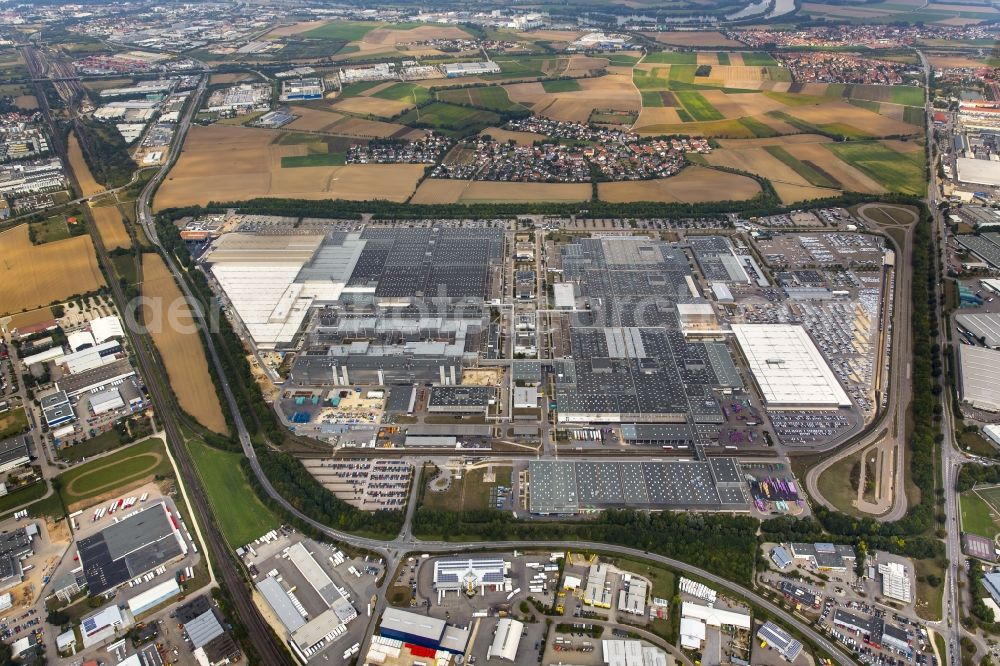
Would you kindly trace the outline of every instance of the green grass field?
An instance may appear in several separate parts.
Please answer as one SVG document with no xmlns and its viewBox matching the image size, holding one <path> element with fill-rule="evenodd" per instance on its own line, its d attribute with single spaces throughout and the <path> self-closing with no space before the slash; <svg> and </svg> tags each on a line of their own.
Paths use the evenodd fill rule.
<svg viewBox="0 0 1000 666">
<path fill-rule="evenodd" d="M 372 97 L 383 99 L 412 103 L 416 105 L 431 100 L 431 90 L 412 83 L 401 82 L 379 91 L 372 94 Z"/>
<path fill-rule="evenodd" d="M 543 89 L 548 93 L 559 93 L 580 91 L 581 89 L 579 82 L 574 79 L 562 79 L 558 80 L 546 81 L 542 82 Z"/>
<path fill-rule="evenodd" d="M 287 168 L 340 166 L 346 164 L 346 155 L 343 153 L 317 153 L 300 156 L 283 156 L 281 159 L 281 168 Z"/>
<path fill-rule="evenodd" d="M 42 244 L 65 239 L 70 237 L 70 234 L 67 222 L 63 215 L 53 215 L 40 222 L 34 223 L 30 225 L 30 230 L 34 244 Z"/>
<path fill-rule="evenodd" d="M 768 138 L 776 136 L 780 134 L 777 130 L 751 117 L 744 117 L 738 119 L 741 124 L 746 127 L 758 138 Z"/>
<path fill-rule="evenodd" d="M 441 102 L 434 102 L 424 107 L 414 109 L 400 117 L 396 122 L 409 125 L 416 123 L 423 124 L 436 129 L 456 131 L 477 131 L 482 128 L 496 124 L 501 118 L 494 113 L 483 110 L 474 110 Z"/>
<path fill-rule="evenodd" d="M 676 92 L 676 97 L 694 120 L 699 121 L 712 121 L 724 119 L 724 116 L 706 99 L 698 92 L 694 91 Z"/>
<path fill-rule="evenodd" d="M 693 84 L 698 65 L 674 65 L 670 67 L 669 76 L 669 84 L 671 85 L 675 82 Z"/>
<path fill-rule="evenodd" d="M 23 407 L 19 407 L 8 410 L 9 411 L 0 415 L 0 439 L 5 439 L 19 434 L 27 429 L 28 423 L 26 413 Z"/>
<path fill-rule="evenodd" d="M 83 464 L 59 475 L 63 494 L 68 504 L 88 499 L 130 484 L 148 476 L 161 475 L 172 475 L 173 470 L 160 439 L 151 438 L 104 457 Z"/>
<path fill-rule="evenodd" d="M 819 96 L 792 93 L 773 91 L 762 91 L 765 96 L 788 106 L 797 106 L 816 105 L 828 102 L 826 98 Z"/>
<path fill-rule="evenodd" d="M 339 96 L 344 97 L 356 96 L 385 82 L 381 81 L 362 81 L 343 86 Z"/>
<path fill-rule="evenodd" d="M 777 159 L 791 168 L 802 176 L 813 185 L 818 187 L 835 188 L 839 188 L 840 184 L 814 164 L 802 161 L 796 158 L 780 146 L 766 146 L 764 149 Z"/>
<path fill-rule="evenodd" d="M 640 91 L 668 90 L 669 86 L 669 82 L 666 76 L 666 72 L 665 68 L 657 68 L 650 72 L 646 72 L 641 70 L 633 70 L 633 82 Z"/>
<path fill-rule="evenodd" d="M 647 54 L 643 62 L 658 64 L 683 65 L 695 65 L 697 62 L 697 54 L 692 52 L 662 51 L 664 52 L 655 52 Z"/>
<path fill-rule="evenodd" d="M 496 481 L 488 484 L 483 481 L 486 469 L 471 470 L 460 479 L 452 478 L 447 490 L 436 492 L 426 488 L 421 506 L 431 509 L 461 511 L 482 510 L 492 508 L 490 504 L 491 492 L 499 485 L 511 486 L 511 467 L 494 467 Z M 430 482 L 432 467 L 424 476 L 425 480 Z"/>
<path fill-rule="evenodd" d="M 39 499 L 47 492 L 47 486 L 43 481 L 39 481 L 25 487 L 14 490 L 6 495 L 0 497 L 0 515 L 13 511 L 20 508 L 24 505 Z"/>
<path fill-rule="evenodd" d="M 891 93 L 890 100 L 892 103 L 919 107 L 923 106 L 925 100 L 925 96 L 923 88 L 914 86 L 892 86 L 890 89 Z"/>
<path fill-rule="evenodd" d="M 114 449 L 122 444 L 122 440 L 117 430 L 112 429 L 89 439 L 81 443 L 70 446 L 62 447 L 58 450 L 58 456 L 63 459 L 68 461 L 75 462 L 79 461 L 86 457 L 91 457 L 97 454 Z"/>
<path fill-rule="evenodd" d="M 380 26 L 382 24 L 370 22 L 342 21 L 335 21 L 301 34 L 302 37 L 313 39 L 323 39 L 348 42 L 359 40 L 369 32 Z"/>
<path fill-rule="evenodd" d="M 544 77 L 547 73 L 543 70 L 544 62 L 554 59 L 550 56 L 542 56 L 533 55 L 520 57 L 510 56 L 499 56 L 493 60 L 500 66 L 501 72 L 497 74 L 489 74 L 479 77 L 486 79 L 527 78 Z"/>
<path fill-rule="evenodd" d="M 745 65 L 752 66 L 777 67 L 778 63 L 773 58 L 770 54 L 763 52 L 743 52 L 742 57 Z"/>
<path fill-rule="evenodd" d="M 878 142 L 823 143 L 823 145 L 841 159 L 864 172 L 891 191 L 915 195 L 923 195 L 926 188 L 926 179 L 923 161 L 924 155 L 923 150 L 907 154 L 900 153 Z"/>
<path fill-rule="evenodd" d="M 524 106 L 511 100 L 506 89 L 501 86 L 485 86 L 479 87 L 438 91 L 437 96 L 440 101 L 458 104 L 470 104 L 474 106 L 493 111 L 511 111 L 525 108 Z"/>
<path fill-rule="evenodd" d="M 720 52 L 716 53 L 719 65 L 727 66 L 731 64 L 731 62 L 729 54 L 725 52 Z"/>
<path fill-rule="evenodd" d="M 639 61 L 639 57 L 618 53 L 608 55 L 609 64 L 615 66 L 632 66 Z"/>
<path fill-rule="evenodd" d="M 280 526 L 281 522 L 257 497 L 248 483 L 240 465 L 242 454 L 215 449 L 198 441 L 189 441 L 187 447 L 213 508 L 214 517 L 228 542 L 235 548 L 251 542 L 265 533 Z"/>
<path fill-rule="evenodd" d="M 908 106 L 904 108 L 903 119 L 906 123 L 919 126 L 923 126 L 925 122 L 925 112 L 923 107 L 914 107 Z"/>
<path fill-rule="evenodd" d="M 991 540 L 998 532 L 997 525 L 993 517 L 997 513 L 979 495 L 972 491 L 968 491 L 960 494 L 960 506 L 962 530 Z"/>
</svg>

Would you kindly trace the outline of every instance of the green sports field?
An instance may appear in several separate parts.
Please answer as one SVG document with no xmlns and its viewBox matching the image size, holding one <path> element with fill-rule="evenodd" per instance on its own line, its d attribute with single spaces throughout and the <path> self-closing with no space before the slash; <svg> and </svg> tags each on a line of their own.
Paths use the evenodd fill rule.
<svg viewBox="0 0 1000 666">
<path fill-rule="evenodd" d="M 972 490 L 960 494 L 960 506 L 962 531 L 978 535 L 990 539 L 994 538 L 998 532 L 997 524 L 994 518 L 997 514 L 981 496 Z M 1000 501 L 1000 488 L 994 488 L 990 490 L 995 497 L 995 501 Z"/>
<path fill-rule="evenodd" d="M 210 447 L 198 441 L 189 441 L 187 446 L 213 509 L 213 515 L 229 544 L 235 548 L 251 542 L 265 533 L 280 526 L 280 521 L 256 496 L 246 479 L 240 464 L 242 454 L 224 451 Z"/>
<path fill-rule="evenodd" d="M 151 438 L 120 450 L 110 455 L 90 461 L 61 474 L 57 477 L 62 485 L 62 492 L 67 504 L 71 504 L 98 496 L 110 492 L 147 477 L 172 474 L 173 470 L 165 453 L 161 439 Z"/>
</svg>

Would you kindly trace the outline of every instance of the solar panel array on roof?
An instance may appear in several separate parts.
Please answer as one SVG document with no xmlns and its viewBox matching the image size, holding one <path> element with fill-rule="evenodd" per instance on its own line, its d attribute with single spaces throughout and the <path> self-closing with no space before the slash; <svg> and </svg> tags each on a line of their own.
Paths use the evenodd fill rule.
<svg viewBox="0 0 1000 666">
<path fill-rule="evenodd" d="M 738 463 L 732 458 L 714 458 L 709 461 L 617 462 L 565 461 L 529 461 L 529 495 L 531 512 L 541 514 L 574 513 L 582 509 L 626 506 L 653 509 L 721 509 L 739 511 L 748 509 L 748 501 L 741 482 Z"/>
</svg>

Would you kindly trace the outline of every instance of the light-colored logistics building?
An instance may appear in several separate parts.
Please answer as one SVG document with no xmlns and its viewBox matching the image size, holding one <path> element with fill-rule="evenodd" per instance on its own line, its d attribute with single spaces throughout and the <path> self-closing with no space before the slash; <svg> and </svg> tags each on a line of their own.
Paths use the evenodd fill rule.
<svg viewBox="0 0 1000 666">
<path fill-rule="evenodd" d="M 850 399 L 805 329 L 800 325 L 774 324 L 734 324 L 732 328 L 738 343 L 768 408 L 773 410 L 832 409 L 852 406 Z"/>
<path fill-rule="evenodd" d="M 990 411 L 1000 411 L 1000 351 L 968 345 L 959 345 L 960 377 L 960 386 L 961 400 L 975 408 Z"/>
</svg>

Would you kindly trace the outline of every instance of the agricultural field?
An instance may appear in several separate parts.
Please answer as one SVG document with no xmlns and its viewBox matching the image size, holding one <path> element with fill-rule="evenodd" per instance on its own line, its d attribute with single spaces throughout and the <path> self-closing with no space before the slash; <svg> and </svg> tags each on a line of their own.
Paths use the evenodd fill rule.
<svg viewBox="0 0 1000 666">
<path fill-rule="evenodd" d="M 74 295 L 95 291 L 105 285 L 90 237 L 84 235 L 34 246 L 30 241 L 28 225 L 22 224 L 0 234 L 0 282 L 5 286 L 0 292 L 0 315 L 10 314 L 45 306 L 58 301 L 63 301 Z"/>
<path fill-rule="evenodd" d="M 384 24 L 365 22 L 356 22 L 334 21 L 324 26 L 302 33 L 297 36 L 308 39 L 323 39 L 345 45 L 337 51 L 336 60 L 364 59 L 375 56 L 391 56 L 401 54 L 412 56 L 429 56 L 442 55 L 441 51 L 425 46 L 408 46 L 412 43 L 435 39 L 465 39 L 471 35 L 458 26 L 414 23 Z"/>
<path fill-rule="evenodd" d="M 83 155 L 78 139 L 75 132 L 70 132 L 67 146 L 70 165 L 75 175 L 81 189 L 82 196 L 89 197 L 106 189 L 105 187 L 97 182 L 92 175 Z"/>
<path fill-rule="evenodd" d="M 186 445 L 196 468 L 203 487 L 206 491 L 213 509 L 213 515 L 228 543 L 235 548 L 251 542 L 259 536 L 279 527 L 281 522 L 257 497 L 248 482 L 240 464 L 243 454 L 216 449 L 196 440 L 190 440 Z"/>
<path fill-rule="evenodd" d="M 180 407 L 207 428 L 222 435 L 229 432 L 208 366 L 201 339 L 189 307 L 162 258 L 156 254 L 144 254 L 142 262 L 143 277 L 142 294 L 146 301 L 143 310 L 144 320 L 157 349 Z"/>
<path fill-rule="evenodd" d="M 437 99 L 443 102 L 460 105 L 465 104 L 493 111 L 506 112 L 520 110 L 525 110 L 526 107 L 511 100 L 508 92 L 503 86 L 483 86 L 441 90 L 436 91 Z"/>
<path fill-rule="evenodd" d="M 512 100 L 530 108 L 536 114 L 556 120 L 586 123 L 595 110 L 630 113 L 638 113 L 642 104 L 639 92 L 627 75 L 609 74 L 601 77 L 580 79 L 576 80 L 581 90 L 553 93 L 546 91 L 544 82 L 510 84 L 505 86 Z"/>
<path fill-rule="evenodd" d="M 649 180 L 613 182 L 602 182 L 598 184 L 598 199 L 614 203 L 624 203 L 636 201 L 649 201 L 669 203 L 695 203 L 721 200 L 742 201 L 756 196 L 761 190 L 759 183 L 748 177 L 698 166 L 689 166 L 676 175 L 668 178 Z"/>
<path fill-rule="evenodd" d="M 855 167 L 892 192 L 922 196 L 926 190 L 926 177 L 923 151 L 900 152 L 879 142 L 853 142 L 849 143 L 832 143 L 824 146 L 840 159 Z"/>
<path fill-rule="evenodd" d="M 415 204 L 474 203 L 557 202 L 570 202 L 585 201 L 591 198 L 592 189 L 590 183 L 530 183 L 474 181 L 428 178 L 420 186 L 410 201 Z"/>
<path fill-rule="evenodd" d="M 741 42 L 729 38 L 718 31 L 685 31 L 650 32 L 641 34 L 663 44 L 675 46 L 709 48 L 717 47 L 738 48 L 744 46 Z"/>
<path fill-rule="evenodd" d="M 446 132 L 465 133 L 477 132 L 487 126 L 494 125 L 500 121 L 500 117 L 490 111 L 470 109 L 442 102 L 434 102 L 423 107 L 416 108 L 397 119 L 399 123 L 410 125 L 416 125 Z"/>
<path fill-rule="evenodd" d="M 424 165 L 396 164 L 354 164 L 342 166 L 301 166 L 297 168 L 282 168 L 282 158 L 309 155 L 308 145 L 284 145 L 278 138 L 283 134 L 274 131 L 213 125 L 208 127 L 192 126 L 179 159 L 157 193 L 154 203 L 155 210 L 191 205 L 203 205 L 211 201 L 236 201 L 259 197 L 286 197 L 306 199 L 337 199 L 364 200 L 376 197 L 394 201 L 405 201 L 414 190 L 424 170 Z M 334 125 L 339 134 L 353 128 L 359 129 L 374 121 L 346 118 Z"/>
<path fill-rule="evenodd" d="M 91 207 L 91 213 L 95 222 L 102 241 L 107 250 L 112 250 L 118 248 L 131 248 L 132 242 L 124 223 L 122 215 L 117 206 L 112 203 Z"/>
</svg>

